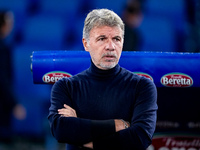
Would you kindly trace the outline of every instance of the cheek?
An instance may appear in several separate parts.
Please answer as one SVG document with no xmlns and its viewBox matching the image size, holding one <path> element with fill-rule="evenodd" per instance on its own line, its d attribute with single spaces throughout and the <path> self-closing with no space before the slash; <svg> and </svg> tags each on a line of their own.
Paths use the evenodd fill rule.
<svg viewBox="0 0 200 150">
<path fill-rule="evenodd" d="M 118 53 L 119 52 L 123 51 L 122 50 L 123 45 L 121 43 L 117 43 L 116 45 Z"/>
<path fill-rule="evenodd" d="M 121 42 L 119 42 L 115 45 L 117 45 L 119 49 L 122 49 L 123 45 L 123 41 Z"/>
<path fill-rule="evenodd" d="M 97 51 L 94 52 L 93 50 L 91 56 L 96 60 L 100 59 L 101 55 L 102 54 Z"/>
<path fill-rule="evenodd" d="M 103 51 L 103 47 L 100 45 L 91 45 L 90 48 L 90 50 L 94 57 L 95 56 L 101 55 L 102 51 Z"/>
<path fill-rule="evenodd" d="M 89 51 L 91 56 L 93 59 L 97 59 L 98 55 L 98 51 L 95 49 L 90 49 L 90 51 Z"/>
</svg>

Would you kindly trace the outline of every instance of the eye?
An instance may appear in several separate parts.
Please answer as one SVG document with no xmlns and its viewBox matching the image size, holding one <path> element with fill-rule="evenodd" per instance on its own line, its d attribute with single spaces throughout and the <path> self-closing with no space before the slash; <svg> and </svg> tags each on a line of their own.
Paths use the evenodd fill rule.
<svg viewBox="0 0 200 150">
<path fill-rule="evenodd" d="M 115 37 L 114 40 L 118 42 L 119 41 L 121 41 L 121 38 L 117 37 Z"/>
<path fill-rule="evenodd" d="M 98 41 L 102 41 L 106 39 L 103 37 L 102 37 L 98 39 Z"/>
<path fill-rule="evenodd" d="M 97 41 L 104 41 L 108 38 L 104 35 L 101 35 L 97 37 Z"/>
</svg>

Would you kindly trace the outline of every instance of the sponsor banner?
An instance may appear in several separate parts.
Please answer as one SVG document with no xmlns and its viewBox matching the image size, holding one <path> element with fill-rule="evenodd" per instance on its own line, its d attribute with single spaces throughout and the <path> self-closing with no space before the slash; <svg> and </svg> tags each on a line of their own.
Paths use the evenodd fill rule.
<svg viewBox="0 0 200 150">
<path fill-rule="evenodd" d="M 132 72 L 140 76 L 143 76 L 153 81 L 153 79 L 149 74 L 142 72 Z"/>
<path fill-rule="evenodd" d="M 170 73 L 163 76 L 162 77 L 160 81 L 161 81 L 161 84 L 167 87 L 189 87 L 193 85 L 193 80 L 190 76 L 183 73 L 175 72 L 171 73 Z"/>
<path fill-rule="evenodd" d="M 153 79 L 153 81 L 157 87 L 200 87 L 200 80 L 199 75 L 200 77 L 200 53 L 181 53 L 147 52 L 129 52 L 123 51 L 119 62 L 120 66 L 129 70 L 132 72 L 138 71 L 146 74 L 141 74 L 144 76 L 147 74 L 149 78 Z M 89 53 L 84 51 L 34 51 L 31 58 L 33 78 L 33 82 L 37 84 L 42 84 L 46 83 L 41 78 L 48 72 L 54 71 L 61 70 L 65 72 L 70 72 L 70 74 L 74 75 L 86 69 L 90 66 L 91 60 Z M 167 74 L 172 73 L 177 73 L 183 73 L 181 74 L 171 76 L 171 75 L 166 76 Z"/>
<path fill-rule="evenodd" d="M 178 135 L 160 135 L 154 136 L 153 140 L 152 141 L 152 145 L 148 147 L 148 149 L 146 150 L 200 150 L 200 135 L 189 135 L 185 134 L 181 135 L 180 134 Z"/>
<path fill-rule="evenodd" d="M 62 78 L 67 77 L 71 77 L 72 75 L 66 72 L 60 71 L 51 71 L 53 72 L 49 72 L 45 74 L 42 78 L 42 79 L 44 83 L 53 84 Z"/>
<path fill-rule="evenodd" d="M 33 51 L 31 59 L 33 79 L 34 84 L 44 84 L 49 83 L 51 84 L 55 81 L 51 82 L 53 81 L 48 82 L 49 80 L 49 78 L 45 76 L 43 76 L 49 72 L 58 71 L 62 71 L 68 73 L 73 76 L 74 75 L 82 71 L 90 66 L 90 62 L 89 53 L 82 51 L 50 51 L 52 50 L 48 51 Z M 48 81 L 45 81 L 44 77 L 46 77 L 46 80 Z M 54 80 L 54 78 L 51 79 Z"/>
</svg>

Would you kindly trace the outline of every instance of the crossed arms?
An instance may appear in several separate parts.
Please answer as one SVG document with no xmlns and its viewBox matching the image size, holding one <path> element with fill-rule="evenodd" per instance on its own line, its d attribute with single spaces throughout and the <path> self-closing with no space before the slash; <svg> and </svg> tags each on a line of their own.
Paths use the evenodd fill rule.
<svg viewBox="0 0 200 150">
<path fill-rule="evenodd" d="M 77 115 L 75 110 L 69 106 L 65 104 L 64 103 L 64 108 L 60 109 L 58 109 L 58 114 L 62 115 L 60 116 L 63 117 L 73 117 L 77 118 Z M 125 121 L 127 122 L 123 122 L 122 120 L 116 119 L 114 120 L 115 124 L 115 131 L 117 132 L 126 128 L 126 124 L 129 128 L 130 126 L 129 122 Z M 85 147 L 93 149 L 93 142 L 91 142 L 84 144 L 83 147 Z"/>
</svg>

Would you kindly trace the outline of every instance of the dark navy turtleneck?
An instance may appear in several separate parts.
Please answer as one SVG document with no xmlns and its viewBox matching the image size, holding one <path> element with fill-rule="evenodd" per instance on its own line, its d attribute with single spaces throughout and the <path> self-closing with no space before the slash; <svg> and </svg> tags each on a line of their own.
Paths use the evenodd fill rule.
<svg viewBox="0 0 200 150">
<path fill-rule="evenodd" d="M 147 78 L 136 75 L 118 65 L 111 69 L 107 70 L 98 69 L 92 62 L 90 68 L 70 78 L 64 78 L 55 83 L 52 89 L 51 98 L 51 104 L 48 117 L 50 124 L 52 133 L 59 142 L 67 143 L 67 150 L 77 150 L 81 149 L 82 145 L 93 141 L 94 149 L 99 150 L 110 150 L 115 149 L 125 150 L 134 149 L 138 150 L 146 149 L 150 143 L 155 129 L 157 105 L 156 102 L 157 98 L 157 94 L 155 86 L 153 82 Z M 77 118 L 73 117 L 61 117 L 58 113 L 58 109 L 63 108 L 64 103 L 76 110 Z M 131 127 L 115 133 L 115 128 L 114 119 L 123 119 L 131 123 Z"/>
</svg>

